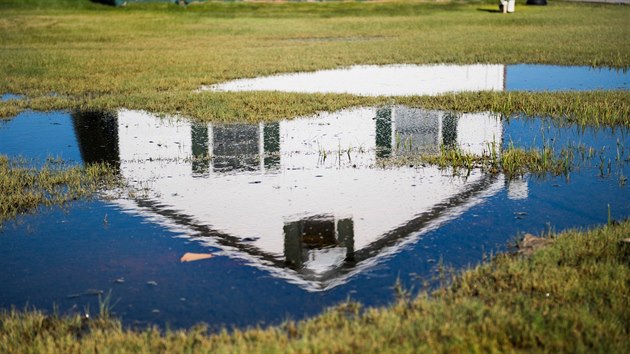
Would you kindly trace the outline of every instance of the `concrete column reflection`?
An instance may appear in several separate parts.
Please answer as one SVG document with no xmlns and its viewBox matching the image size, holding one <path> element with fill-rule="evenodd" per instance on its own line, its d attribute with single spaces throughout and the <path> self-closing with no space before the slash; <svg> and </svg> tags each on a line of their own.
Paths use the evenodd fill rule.
<svg viewBox="0 0 630 354">
<path fill-rule="evenodd" d="M 264 140 L 263 146 L 264 148 L 264 165 L 266 169 L 275 169 L 279 168 L 280 164 L 280 125 L 279 121 L 274 123 L 268 123 L 264 124 L 263 132 Z"/>
<path fill-rule="evenodd" d="M 387 158 L 391 156 L 392 148 L 392 107 L 385 107 L 377 110 L 375 119 L 376 123 L 376 152 L 377 158 Z"/>
<path fill-rule="evenodd" d="M 458 115 L 454 113 L 445 113 L 442 118 L 442 144 L 445 148 L 452 149 L 457 147 L 457 137 Z"/>
<path fill-rule="evenodd" d="M 509 199 L 514 200 L 524 200 L 528 198 L 528 188 L 527 175 L 523 175 L 525 176 L 515 177 L 507 181 L 506 180 L 507 188 L 507 195 Z"/>
<path fill-rule="evenodd" d="M 192 167 L 193 177 L 207 176 L 209 172 L 209 167 L 210 163 L 209 158 L 209 137 L 208 133 L 209 131 L 207 123 L 195 122 L 191 122 L 191 129 L 192 151 Z"/>
<path fill-rule="evenodd" d="M 114 111 L 105 111 L 90 110 L 86 111 L 76 111 L 72 113 L 72 121 L 82 160 L 86 164 L 98 162 L 107 162 L 116 168 L 120 167 L 118 128 L 118 114 Z"/>
</svg>

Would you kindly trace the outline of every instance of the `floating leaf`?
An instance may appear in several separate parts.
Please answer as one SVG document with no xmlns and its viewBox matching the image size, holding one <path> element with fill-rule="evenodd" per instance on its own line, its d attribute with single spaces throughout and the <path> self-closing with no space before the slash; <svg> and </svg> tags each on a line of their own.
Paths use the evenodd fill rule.
<svg viewBox="0 0 630 354">
<path fill-rule="evenodd" d="M 183 262 L 190 262 L 195 261 L 212 258 L 213 256 L 212 254 L 206 253 L 186 253 L 181 257 L 180 261 Z"/>
</svg>

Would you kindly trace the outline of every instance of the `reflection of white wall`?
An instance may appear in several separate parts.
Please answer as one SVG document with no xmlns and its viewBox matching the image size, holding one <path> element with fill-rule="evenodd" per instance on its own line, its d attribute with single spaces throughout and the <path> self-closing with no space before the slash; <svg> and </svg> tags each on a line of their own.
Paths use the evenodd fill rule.
<svg viewBox="0 0 630 354">
<path fill-rule="evenodd" d="M 412 138 L 413 152 L 437 153 L 443 143 L 443 138 L 448 134 L 445 122 L 447 114 L 454 115 L 457 126 L 455 134 L 457 138 L 457 147 L 465 152 L 480 155 L 489 151 L 489 146 L 492 142 L 496 142 L 496 147 L 500 150 L 502 135 L 502 126 L 500 117 L 489 112 L 473 113 L 450 113 L 442 111 L 432 111 L 402 107 L 392 108 L 393 130 L 400 140 L 398 149 L 404 152 L 406 139 Z"/>
<path fill-rule="evenodd" d="M 457 132 L 457 142 L 460 148 L 465 151 L 474 154 L 480 155 L 485 152 L 489 152 L 489 144 L 495 141 L 497 152 L 499 152 L 502 144 L 502 127 L 500 117 L 493 114 L 485 113 L 469 113 L 461 115 L 458 121 Z"/>
<path fill-rule="evenodd" d="M 121 110 L 118 114 L 118 128 L 119 150 L 121 165 L 121 173 L 126 177 L 134 181 L 145 181 L 157 178 L 164 178 L 166 174 L 173 176 L 184 176 L 190 173 L 190 167 L 175 160 L 179 158 L 191 156 L 191 130 L 189 121 L 175 121 L 167 119 L 160 119 L 155 116 L 145 112 L 139 111 Z M 148 162 L 149 158 L 156 161 Z"/>
<path fill-rule="evenodd" d="M 280 122 L 280 132 L 282 165 L 287 168 L 304 168 L 327 167 L 338 167 L 340 158 L 343 165 L 349 163 L 364 166 L 369 166 L 375 163 L 375 154 L 366 152 L 372 152 L 375 148 L 375 131 L 376 127 L 375 122 L 372 118 L 376 116 L 376 108 L 361 108 L 359 109 L 344 111 L 342 115 L 338 112 L 330 113 L 321 113 L 316 118 L 298 119 Z M 350 149 L 350 158 L 346 153 Z"/>
<path fill-rule="evenodd" d="M 305 267 L 318 274 L 321 274 L 339 265 L 345 260 L 347 249 L 344 247 L 336 247 L 332 248 L 309 250 L 308 260 L 304 264 Z"/>
<path fill-rule="evenodd" d="M 381 66 L 371 65 L 355 66 L 339 69 L 295 73 L 248 79 L 241 79 L 201 88 L 202 90 L 225 91 L 273 91 L 315 93 L 347 93 L 368 96 L 385 96 L 436 95 L 449 92 L 474 91 L 502 91 L 504 87 L 504 65 L 493 65 L 476 64 L 472 65 L 387 65 Z"/>
<path fill-rule="evenodd" d="M 261 169 L 252 172 L 210 173 L 203 178 L 193 176 L 190 161 L 183 161 L 191 156 L 191 126 L 189 122 L 161 120 L 144 113 L 123 110 L 119 112 L 119 138 L 122 175 L 133 185 L 149 188 L 149 197 L 165 208 L 179 211 L 200 223 L 239 238 L 259 237 L 249 244 L 282 260 L 284 249 L 283 224 L 314 215 L 328 214 L 338 218 L 351 216 L 354 226 L 354 248 L 356 252 L 376 241 L 385 234 L 461 192 L 484 177 L 480 172 L 474 171 L 466 180 L 454 177 L 434 167 L 385 169 L 374 168 L 375 157 L 376 109 L 364 108 L 284 121 L 280 125 L 280 168 L 267 171 Z M 476 151 L 488 137 L 501 139 L 501 123 L 489 113 L 460 115 L 458 130 L 458 144 Z M 440 121 L 440 114 L 402 108 L 393 109 L 406 112 L 406 127 L 428 124 L 423 119 Z M 317 255 L 307 266 L 314 270 L 328 268 L 330 262 L 338 262 L 343 258 L 331 250 Z M 344 150 L 353 147 L 352 163 L 338 164 L 334 151 L 340 149 Z M 328 162 L 321 163 L 320 149 L 333 150 Z M 209 141 L 209 152 L 217 142 Z M 210 141 L 213 127 L 208 127 Z M 415 123 L 411 112 L 417 112 Z M 324 262 L 318 266 L 316 259 Z"/>
<path fill-rule="evenodd" d="M 507 194 L 509 199 L 514 200 L 523 200 L 528 198 L 528 187 L 527 176 L 521 177 L 516 177 L 508 181 L 508 187 Z"/>
</svg>

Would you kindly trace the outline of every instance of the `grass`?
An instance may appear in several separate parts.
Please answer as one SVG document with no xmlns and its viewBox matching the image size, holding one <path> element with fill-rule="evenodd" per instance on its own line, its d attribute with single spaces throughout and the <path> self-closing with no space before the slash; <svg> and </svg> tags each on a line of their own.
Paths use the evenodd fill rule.
<svg viewBox="0 0 630 354">
<path fill-rule="evenodd" d="M 469 174 L 474 168 L 479 168 L 488 173 L 503 173 L 508 178 L 518 177 L 530 172 L 537 176 L 546 176 L 547 174 L 568 176 L 574 166 L 575 150 L 567 147 L 556 151 L 553 147 L 533 148 L 528 149 L 518 148 L 511 145 L 499 152 L 499 148 L 490 144 L 484 153 L 480 155 L 473 154 L 462 150 L 442 147 L 440 154 L 395 157 L 382 161 L 382 166 L 422 165 L 428 163 L 444 168 L 452 169 L 454 174 Z"/>
<path fill-rule="evenodd" d="M 0 351 L 12 353 L 29 352 L 221 352 L 393 352 L 527 352 L 624 353 L 630 351 L 630 311 L 628 295 L 630 291 L 630 245 L 621 241 L 630 234 L 630 221 L 625 221 L 586 231 L 575 230 L 547 235 L 548 245 L 529 256 L 502 254 L 483 264 L 455 276 L 450 285 L 430 294 L 423 292 L 413 299 L 403 295 L 393 306 L 382 308 L 363 308 L 357 303 L 345 303 L 314 318 L 267 328 L 259 328 L 208 335 L 203 325 L 186 330 L 161 332 L 156 328 L 137 331 L 124 329 L 118 320 L 109 317 L 104 310 L 100 316 L 89 319 L 79 316 L 48 315 L 35 310 L 3 312 L 0 316 Z"/>
<path fill-rule="evenodd" d="M 570 172 L 573 161 L 573 151 L 568 149 L 562 149 L 559 153 L 555 153 L 553 149 L 545 147 L 541 149 L 527 150 L 509 147 L 501 155 L 501 161 L 500 165 L 508 176 L 519 175 L 529 172 L 540 175 L 541 174 L 551 173 L 557 175 L 566 175 Z"/>
<path fill-rule="evenodd" d="M 577 124 L 581 126 L 604 126 L 613 127 L 617 126 L 630 127 L 630 94 L 625 91 L 588 91 L 586 92 L 553 92 L 543 93 L 521 92 L 484 92 L 453 94 L 434 97 L 415 97 L 398 99 L 399 103 L 429 109 L 447 109 L 452 106 L 455 111 L 471 112 L 488 111 L 499 113 L 508 118 L 516 113 L 530 117 L 545 117 L 558 118 L 559 121 Z"/>
<path fill-rule="evenodd" d="M 88 196 L 103 188 L 119 185 L 117 174 L 111 166 L 101 163 L 91 164 L 85 167 L 77 166 L 67 166 L 61 160 L 49 159 L 42 168 L 28 167 L 27 162 L 17 158 L 10 159 L 4 155 L 0 155 L 0 213 L 0 228 L 3 222 L 21 213 L 33 211 L 39 206 L 62 205 L 67 202 Z"/>
<path fill-rule="evenodd" d="M 356 64 L 433 63 L 537 63 L 604 66 L 627 69 L 630 65 L 630 29 L 627 25 L 629 7 L 552 2 L 546 7 L 525 6 L 519 2 L 517 13 L 509 16 L 488 12 L 498 6 L 493 2 L 341 2 L 307 3 L 211 2 L 182 7 L 168 4 L 135 4 L 122 8 L 114 8 L 81 0 L 1 0 L 0 6 L 0 93 L 24 94 L 29 99 L 0 103 L 0 116 L 9 117 L 24 109 L 46 110 L 63 109 L 141 109 L 159 113 L 178 113 L 197 119 L 220 121 L 278 120 L 325 110 L 329 111 L 351 106 L 390 103 L 410 103 L 423 107 L 465 111 L 493 109 L 503 113 L 522 111 L 555 116 L 571 115 L 583 124 L 628 124 L 629 99 L 627 91 L 615 92 L 534 94 L 524 93 L 490 93 L 447 95 L 440 97 L 385 98 L 375 99 L 343 95 L 317 95 L 264 92 L 234 93 L 193 93 L 197 88 L 231 79 L 298 71 L 309 71 Z"/>
<path fill-rule="evenodd" d="M 623 91 L 594 91 L 590 92 L 564 92 L 542 93 L 518 92 L 482 92 L 451 94 L 434 97 L 425 96 L 390 98 L 373 98 L 348 95 L 277 93 L 272 92 L 238 93 L 184 93 L 182 98 L 173 100 L 174 93 L 163 93 L 163 99 L 149 102 L 136 95 L 132 95 L 126 98 L 123 106 L 129 109 L 146 110 L 149 106 L 157 112 L 178 114 L 200 120 L 216 122 L 245 122 L 276 121 L 280 119 L 289 119 L 322 111 L 334 111 L 353 106 L 368 106 L 390 104 L 401 104 L 420 108 L 469 112 L 490 111 L 509 116 L 517 112 L 532 116 L 552 117 L 583 126 L 619 126 L 630 127 L 630 93 Z M 13 117 L 26 108 L 43 111 L 64 109 L 81 110 L 111 110 L 119 107 L 105 97 L 82 99 L 75 99 L 45 96 L 27 100 L 12 100 L 0 103 L 0 117 Z"/>
</svg>

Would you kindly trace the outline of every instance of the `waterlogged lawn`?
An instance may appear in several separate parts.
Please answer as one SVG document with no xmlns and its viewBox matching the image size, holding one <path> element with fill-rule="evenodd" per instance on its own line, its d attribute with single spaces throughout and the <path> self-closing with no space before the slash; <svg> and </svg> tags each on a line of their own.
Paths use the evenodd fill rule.
<svg viewBox="0 0 630 354">
<path fill-rule="evenodd" d="M 63 161 L 51 158 L 47 160 L 41 168 L 33 168 L 26 159 L 10 158 L 5 155 L 0 155 L 0 216 L 0 228 L 3 222 L 21 213 L 32 212 L 42 205 L 46 206 L 63 204 L 81 198 L 89 197 L 96 192 L 107 187 L 111 188 L 118 185 L 115 169 L 103 163 L 90 164 L 84 167 L 65 165 Z"/>
<path fill-rule="evenodd" d="M 337 2 L 325 3 L 235 3 L 213 2 L 182 7 L 168 4 L 136 4 L 116 9 L 85 0 L 0 0 L 0 118 L 14 118 L 19 112 L 60 110 L 73 111 L 73 132 L 88 141 L 113 126 L 94 124 L 93 112 L 130 112 L 123 109 L 178 115 L 187 129 L 176 129 L 182 148 L 160 145 L 181 153 L 190 141 L 207 149 L 213 133 L 229 138 L 230 128 L 212 124 L 242 122 L 256 123 L 233 141 L 261 138 L 268 134 L 280 136 L 281 121 L 319 112 L 332 112 L 352 106 L 377 107 L 404 105 L 410 109 L 440 110 L 446 128 L 451 120 L 449 112 L 491 112 L 517 121 L 516 115 L 552 117 L 575 130 L 596 128 L 588 134 L 596 141 L 598 128 L 621 136 L 602 151 L 591 149 L 578 138 L 560 143 L 542 138 L 538 147 L 505 141 L 502 149 L 475 156 L 439 144 L 448 134 L 432 140 L 439 157 L 388 159 L 379 167 L 412 169 L 424 164 L 440 166 L 438 173 L 454 181 L 479 168 L 492 177 L 497 189 L 479 198 L 510 204 L 499 213 L 478 208 L 466 212 L 467 222 L 447 224 L 448 235 L 428 232 L 427 243 L 414 245 L 420 254 L 430 247 L 470 252 L 483 242 L 457 246 L 458 234 L 483 230 L 502 242 L 521 231 L 519 220 L 539 214 L 540 222 L 528 220 L 525 225 L 538 227 L 568 210 L 579 216 L 580 224 L 602 223 L 606 211 L 600 197 L 591 209 L 584 193 L 572 193 L 578 207 L 550 197 L 558 188 L 582 185 L 616 191 L 612 213 L 627 217 L 623 194 L 626 190 L 627 130 L 630 125 L 630 95 L 627 90 L 572 92 L 470 92 L 435 96 L 365 97 L 343 94 L 260 92 L 199 92 L 198 88 L 237 79 L 365 64 L 401 64 L 472 63 L 506 64 L 533 63 L 611 67 L 623 71 L 630 67 L 630 6 L 552 2 L 544 7 L 517 5 L 517 12 L 508 16 L 495 13 L 496 3 Z M 48 315 L 35 311 L 7 311 L 0 315 L 0 351 L 146 351 L 167 352 L 204 351 L 361 351 L 477 351 L 628 352 L 628 245 L 620 241 L 629 234 L 629 222 L 616 223 L 609 217 L 609 225 L 590 231 L 549 235 L 551 245 L 528 258 L 503 255 L 453 278 L 439 273 L 452 284 L 433 293 L 419 292 L 416 297 L 396 286 L 397 302 L 386 308 L 366 308 L 350 302 L 314 318 L 261 329 L 238 330 L 207 336 L 205 326 L 177 332 L 154 329 L 130 331 L 109 315 L 117 299 L 99 299 L 102 314 L 92 318 Z M 14 156 L 0 155 L 0 226 L 9 224 L 16 234 L 34 232 L 14 216 L 38 210 L 38 206 L 67 203 L 119 185 L 121 170 L 85 158 L 102 152 L 80 151 L 85 167 L 51 159 L 37 165 Z M 180 295 L 164 286 L 168 279 L 208 273 L 207 268 L 184 269 L 171 266 L 173 257 L 161 255 L 164 244 L 183 252 L 189 247 L 171 237 L 187 227 L 195 228 L 199 251 L 217 250 L 215 230 L 198 228 L 166 205 L 147 203 L 147 195 L 127 200 L 139 218 L 146 209 L 155 213 L 149 226 L 168 236 L 134 240 L 164 242 L 153 249 L 136 276 L 142 294 Z M 191 306 L 178 300 L 177 312 L 208 303 L 205 281 L 232 282 L 225 270 L 238 264 L 237 281 L 247 285 L 261 284 L 287 299 L 303 299 L 311 314 L 320 311 L 325 300 L 270 278 L 265 269 L 251 269 L 226 255 L 215 255 L 215 279 L 193 282 L 202 299 Z M 198 184 L 208 177 L 211 164 L 219 165 L 208 151 L 197 156 L 193 145 L 191 155 L 178 159 L 120 159 L 121 164 L 136 162 L 139 176 L 148 165 L 174 164 L 174 171 Z M 78 207 L 58 224 L 92 213 L 104 230 L 84 233 L 94 244 L 110 240 L 102 235 L 122 236 L 134 229 L 115 222 L 123 213 Z M 390 288 L 395 281 L 373 280 L 371 275 L 390 270 L 387 266 L 361 274 L 358 289 Z M 129 134 L 131 122 L 116 125 L 121 138 L 117 145 L 98 140 L 100 148 L 139 147 Z M 230 288 L 215 303 L 248 305 L 248 295 Z M 347 226 L 349 218 L 331 222 L 318 214 L 319 220 L 300 219 L 297 224 Z M 412 278 L 406 265 L 415 254 L 400 252 L 396 259 L 407 283 Z M 406 144 L 392 135 L 392 125 L 379 124 L 389 135 L 390 152 Z M 78 258 L 76 270 L 93 263 L 95 269 L 101 266 L 89 252 Z M 282 154 L 277 152 L 251 166 L 266 170 Z M 270 316 L 240 309 L 248 324 Z M 267 149 L 280 144 L 281 138 L 245 146 Z M 128 252 L 125 242 L 108 244 L 111 254 Z M 152 316 L 160 316 L 156 299 L 140 296 L 156 308 L 143 309 Z M 155 281 L 143 279 L 150 262 L 156 263 Z M 57 291 L 62 301 L 72 302 L 63 291 L 76 289 L 74 282 Z M 515 218 L 509 236 L 498 218 Z M 175 229 L 156 221 L 162 216 L 175 218 Z M 424 133 L 411 129 L 410 150 Z M 246 188 L 263 187 L 262 178 L 245 182 Z M 2 239 L 20 246 L 24 240 L 13 234 Z M 37 234 L 30 239 L 45 245 L 52 238 Z M 246 234 L 246 252 L 259 240 Z M 429 260 L 412 261 L 430 273 Z M 528 127 L 545 135 L 545 122 Z M 126 261 L 136 265 L 140 257 L 132 254 Z M 330 298 L 345 298 L 344 287 Z M 443 175 L 452 166 L 459 177 Z M 96 293 L 78 289 L 78 298 Z M 177 191 L 157 195 L 181 198 Z M 325 148 L 309 157 L 328 156 Z M 95 275 L 90 281 L 112 283 Z M 114 124 L 126 118 L 112 114 Z M 323 173 L 308 177 L 318 183 Z M 345 151 L 337 145 L 339 161 Z M 229 168 L 232 155 L 223 161 Z"/>
<path fill-rule="evenodd" d="M 404 289 L 398 288 L 398 302 L 386 308 L 363 308 L 359 303 L 347 302 L 312 319 L 261 329 L 238 330 L 208 336 L 203 325 L 186 330 L 161 332 L 156 328 L 139 331 L 124 330 L 119 321 L 109 316 L 110 298 L 101 302 L 100 315 L 88 318 L 77 316 L 61 317 L 34 311 L 21 312 L 13 310 L 0 314 L 0 349 L 5 352 L 90 351 L 131 351 L 175 353 L 194 352 L 423 352 L 532 352 L 628 352 L 630 348 L 627 340 L 630 315 L 627 304 L 630 279 L 628 264 L 628 242 L 623 240 L 630 232 L 630 223 L 626 221 L 585 232 L 572 231 L 547 235 L 547 246 L 528 256 L 500 255 L 491 261 L 452 278 L 451 285 L 432 294 L 422 293 L 416 298 L 410 298 Z"/>
<path fill-rule="evenodd" d="M 630 30 L 626 23 L 630 10 L 625 6 L 555 3 L 539 7 L 519 5 L 517 13 L 508 16 L 486 11 L 497 7 L 495 3 L 454 4 L 400 3 L 306 3 L 302 4 L 216 3 L 197 4 L 184 8 L 172 5 L 136 5 L 115 9 L 83 0 L 70 4 L 64 1 L 3 1 L 0 16 L 0 76 L 0 93 L 23 94 L 28 100 L 0 102 L 0 114 L 10 116 L 23 109 L 113 108 L 145 109 L 153 112 L 179 113 L 196 118 L 227 121 L 289 118 L 322 110 L 331 111 L 350 106 L 380 103 L 347 95 L 318 95 L 263 93 L 192 93 L 200 87 L 234 79 L 289 72 L 308 71 L 358 64 L 449 63 L 494 63 L 498 64 L 537 63 L 607 66 L 626 68 L 630 62 Z M 469 95 L 456 95 L 452 98 L 415 98 L 421 104 L 436 104 L 445 109 L 465 110 Z M 486 109 L 506 100 L 505 94 L 497 94 L 485 99 L 471 98 Z M 565 106 L 553 99 L 543 99 L 555 109 Z M 526 109 L 536 102 L 509 108 Z"/>
</svg>

